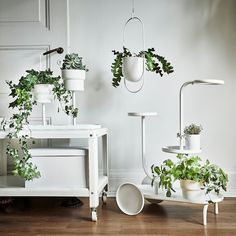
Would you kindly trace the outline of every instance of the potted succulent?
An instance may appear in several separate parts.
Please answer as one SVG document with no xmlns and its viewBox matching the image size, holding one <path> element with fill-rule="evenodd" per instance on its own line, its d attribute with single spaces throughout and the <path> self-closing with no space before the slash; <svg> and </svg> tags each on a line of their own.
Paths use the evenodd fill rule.
<svg viewBox="0 0 236 236">
<path fill-rule="evenodd" d="M 9 104 L 9 108 L 18 109 L 18 112 L 13 114 L 8 121 L 4 121 L 3 129 L 9 128 L 8 139 L 9 137 L 9 142 L 7 146 L 7 154 L 13 158 L 15 168 L 13 174 L 23 177 L 26 180 L 31 180 L 34 178 L 40 177 L 40 172 L 38 171 L 36 166 L 32 164 L 31 160 L 31 156 L 28 149 L 28 141 L 30 137 L 21 133 L 25 125 L 29 123 L 28 119 L 31 114 L 33 107 L 37 102 L 35 98 L 43 102 L 51 100 L 51 97 L 43 98 L 40 92 L 44 91 L 42 94 L 46 94 L 44 88 L 41 90 L 36 87 L 42 84 L 46 85 L 50 84 L 50 92 L 52 92 L 53 96 L 59 100 L 64 110 L 67 115 L 71 115 L 76 118 L 78 114 L 78 108 L 74 108 L 70 103 L 71 99 L 71 92 L 66 89 L 60 76 L 54 77 L 52 71 L 48 69 L 44 71 L 37 71 L 33 70 L 27 70 L 26 76 L 22 76 L 17 84 L 15 84 L 11 81 L 6 81 L 11 91 L 10 96 L 15 100 Z M 13 146 L 11 141 L 14 137 L 18 139 L 20 149 L 18 149 Z"/>
<path fill-rule="evenodd" d="M 196 200 L 211 192 L 215 192 L 217 195 L 222 190 L 226 191 L 227 184 L 228 178 L 227 174 L 219 167 L 215 165 L 210 163 L 208 159 L 204 164 L 199 156 L 193 156 L 189 157 L 184 154 L 178 154 L 177 157 L 178 161 L 176 163 L 169 159 L 163 161 L 163 163 L 159 166 L 152 166 L 153 180 L 159 179 L 159 187 L 166 189 L 166 196 L 170 197 L 172 191 L 175 192 L 173 185 L 174 181 L 179 180 L 182 191 L 183 197 L 193 201 Z"/>
<path fill-rule="evenodd" d="M 62 64 L 61 70 L 62 72 L 62 77 L 64 81 L 66 89 L 72 91 L 82 91 L 84 90 L 84 86 L 85 74 L 88 70 L 84 64 L 82 62 L 82 57 L 79 57 L 78 54 L 74 53 L 70 54 L 66 54 Z"/>
<path fill-rule="evenodd" d="M 199 150 L 201 149 L 200 142 L 200 134 L 203 129 L 201 125 L 197 125 L 192 123 L 191 125 L 187 126 L 184 128 L 185 144 L 187 149 L 194 150 Z"/>
<path fill-rule="evenodd" d="M 130 81 L 135 82 L 139 81 L 141 79 L 144 72 L 144 67 L 148 71 L 155 72 L 161 76 L 165 73 L 169 74 L 174 71 L 171 63 L 167 61 L 164 57 L 157 54 L 154 48 L 150 48 L 145 51 L 141 51 L 137 54 L 133 53 L 133 55 L 128 48 L 123 47 L 123 51 L 121 52 L 114 50 L 112 51 L 115 56 L 114 61 L 111 66 L 111 71 L 113 75 L 112 84 L 114 87 L 118 87 L 122 78 L 124 78 Z"/>
</svg>

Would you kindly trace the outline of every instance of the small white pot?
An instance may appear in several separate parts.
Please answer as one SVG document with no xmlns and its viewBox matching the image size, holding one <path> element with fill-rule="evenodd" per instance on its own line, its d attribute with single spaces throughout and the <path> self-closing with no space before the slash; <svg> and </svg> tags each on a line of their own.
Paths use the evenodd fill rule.
<svg viewBox="0 0 236 236">
<path fill-rule="evenodd" d="M 182 190 L 182 194 L 184 198 L 189 200 L 192 201 L 200 201 L 204 198 L 205 194 L 205 191 L 203 189 L 203 184 L 192 180 L 180 180 L 180 185 Z"/>
<path fill-rule="evenodd" d="M 84 85 L 85 75 L 86 71 L 85 70 L 71 69 L 65 69 L 63 70 L 62 71 L 62 78 L 64 81 L 66 89 L 72 91 L 83 91 L 84 89 Z"/>
<path fill-rule="evenodd" d="M 192 150 L 199 150 L 201 149 L 200 142 L 200 134 L 196 134 L 192 135 L 187 135 L 185 138 L 185 144 L 187 149 Z"/>
<path fill-rule="evenodd" d="M 52 88 L 53 90 L 53 85 L 49 84 L 38 84 L 34 86 L 34 92 L 33 90 L 34 96 L 34 98 L 37 102 L 42 103 L 50 103 L 52 102 L 54 98 L 53 97 Z"/>
<path fill-rule="evenodd" d="M 124 78 L 132 82 L 137 82 L 142 78 L 144 71 L 144 58 L 142 57 L 126 57 L 122 59 L 124 60 L 123 61 L 122 70 Z"/>
</svg>

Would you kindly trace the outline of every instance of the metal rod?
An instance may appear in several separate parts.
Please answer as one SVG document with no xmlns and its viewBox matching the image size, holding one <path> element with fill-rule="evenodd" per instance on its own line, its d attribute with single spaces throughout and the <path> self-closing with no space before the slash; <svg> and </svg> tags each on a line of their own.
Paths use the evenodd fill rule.
<svg viewBox="0 0 236 236">
<path fill-rule="evenodd" d="M 180 150 L 183 150 L 184 145 L 183 138 L 184 137 L 183 130 L 183 122 L 184 124 L 183 117 L 183 91 L 184 87 L 185 87 L 190 84 L 193 84 L 193 81 L 189 81 L 191 82 L 186 82 L 181 86 L 179 94 L 179 132 L 180 146 Z"/>
<path fill-rule="evenodd" d="M 44 127 L 46 124 L 46 110 L 45 103 L 42 103 L 42 121 Z"/>
<path fill-rule="evenodd" d="M 75 92 L 76 91 L 72 91 L 72 104 L 74 110 L 76 106 Z M 76 117 L 73 117 L 73 125 L 76 125 Z"/>
<path fill-rule="evenodd" d="M 144 171 L 147 177 L 149 177 L 151 180 L 152 178 L 147 170 L 146 161 L 146 138 L 145 131 L 146 133 L 145 129 L 146 131 L 145 122 L 145 116 L 141 116 L 141 142 L 142 146 L 141 144 L 142 150 L 142 163 Z"/>
<path fill-rule="evenodd" d="M 67 53 L 70 54 L 70 11 L 69 4 L 69 0 L 67 0 Z"/>
</svg>

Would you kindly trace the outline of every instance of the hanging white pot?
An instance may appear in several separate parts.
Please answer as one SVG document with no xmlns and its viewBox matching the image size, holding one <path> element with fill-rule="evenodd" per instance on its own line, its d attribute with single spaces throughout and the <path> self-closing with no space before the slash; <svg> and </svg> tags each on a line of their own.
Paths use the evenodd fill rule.
<svg viewBox="0 0 236 236">
<path fill-rule="evenodd" d="M 133 56 L 131 57 L 127 57 L 123 58 L 123 61 L 122 70 L 124 78 L 132 82 L 138 82 L 142 78 L 144 71 L 144 58 L 142 57 Z"/>
<path fill-rule="evenodd" d="M 191 180 L 180 180 L 180 184 L 182 191 L 183 198 L 187 199 L 191 201 L 201 201 L 201 199 L 203 199 L 205 195 L 205 191 L 203 189 L 203 185 L 202 183 Z"/>
<path fill-rule="evenodd" d="M 54 99 L 52 89 L 53 89 L 53 85 L 49 84 L 38 84 L 34 86 L 34 92 L 33 90 L 34 98 L 38 103 L 51 103 L 53 100 Z"/>
<path fill-rule="evenodd" d="M 195 134 L 191 135 L 186 135 L 185 140 L 185 145 L 187 149 L 192 150 L 199 150 L 201 149 L 200 142 L 200 134 Z"/>
<path fill-rule="evenodd" d="M 73 69 L 63 69 L 62 72 L 62 78 L 64 81 L 66 89 L 72 91 L 82 91 L 84 90 L 85 72 L 86 74 L 85 70 Z"/>
<path fill-rule="evenodd" d="M 123 58 L 122 71 L 124 78 L 124 83 L 128 91 L 132 93 L 136 93 L 140 91 L 142 88 L 144 84 L 144 80 L 143 76 L 145 67 L 144 62 L 145 58 L 143 57 L 132 56 L 130 57 L 125 57 Z M 145 40 L 144 39 L 144 25 L 141 19 L 137 17 L 132 15 L 132 17 L 127 20 L 124 26 L 123 33 L 123 46 L 124 48 L 128 48 L 125 43 L 125 34 L 127 25 L 132 21 L 136 21 L 141 24 L 142 41 L 142 45 L 143 49 L 142 50 L 144 51 Z M 141 81 L 138 86 L 138 88 L 134 89 L 131 90 L 127 85 L 126 80 L 133 82 L 136 82 Z"/>
</svg>

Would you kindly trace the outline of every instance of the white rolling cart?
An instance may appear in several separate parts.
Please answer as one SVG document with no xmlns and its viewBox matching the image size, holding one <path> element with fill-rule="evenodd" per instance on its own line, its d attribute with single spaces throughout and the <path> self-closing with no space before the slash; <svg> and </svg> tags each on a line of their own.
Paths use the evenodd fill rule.
<svg viewBox="0 0 236 236">
<path fill-rule="evenodd" d="M 2 148 L 2 153 L 0 161 L 1 168 L 0 185 L 0 196 L 44 196 L 59 197 L 63 196 L 67 197 L 71 196 L 76 197 L 89 197 L 89 205 L 92 211 L 91 215 L 92 221 L 97 221 L 97 214 L 96 210 L 99 205 L 99 197 L 101 194 L 103 203 L 106 202 L 108 187 L 108 133 L 106 128 L 103 128 L 99 125 L 84 125 L 57 126 L 52 125 L 44 126 L 38 125 L 30 126 L 22 131 L 25 134 L 27 134 L 34 139 L 87 139 L 88 143 L 88 187 L 74 188 L 67 187 L 45 188 L 39 187 L 41 188 L 25 188 L 25 184 L 23 180 L 15 176 L 7 176 L 7 158 L 4 150 Z M 103 169 L 100 175 L 98 167 L 99 159 L 99 139 L 101 138 Z M 4 147 L 6 142 L 7 131 L 0 131 L 0 138 L 1 146 Z"/>
<path fill-rule="evenodd" d="M 155 112 L 133 112 L 127 114 L 130 116 L 137 117 L 141 117 L 141 137 L 142 157 L 142 161 L 143 169 L 146 175 L 141 185 L 134 185 L 130 183 L 126 183 L 120 186 L 117 192 L 117 201 L 118 205 L 123 212 L 129 215 L 135 215 L 141 212 L 144 206 L 144 199 L 154 203 L 159 203 L 163 201 L 173 201 L 183 203 L 190 203 L 195 204 L 202 205 L 203 209 L 203 225 L 207 225 L 207 213 L 208 207 L 210 203 L 214 204 L 214 213 L 218 215 L 218 203 L 223 201 L 223 195 L 209 194 L 199 200 L 193 201 L 183 198 L 181 190 L 178 188 L 174 194 L 173 192 L 171 197 L 166 197 L 166 193 L 160 190 L 156 191 L 155 186 L 153 187 L 150 185 L 152 177 L 147 169 L 146 164 L 146 144 L 145 125 L 145 121 L 146 117 L 150 117 L 158 114 Z M 161 148 L 165 152 L 177 154 L 177 153 L 192 154 L 196 153 L 195 150 L 185 150 L 187 149 L 180 150 L 179 147 L 174 147 L 174 146 Z M 129 193 L 130 198 L 135 199 L 136 203 L 131 202 L 124 197 Z"/>
</svg>

